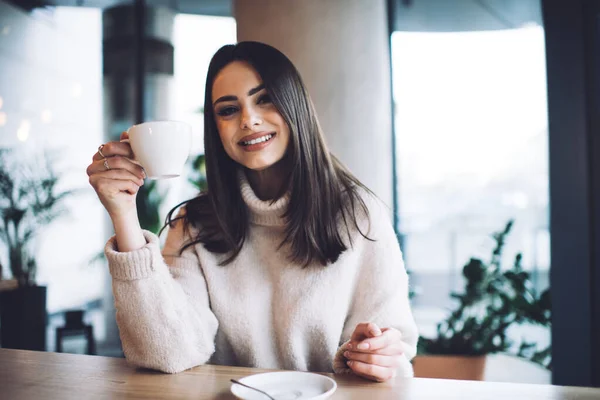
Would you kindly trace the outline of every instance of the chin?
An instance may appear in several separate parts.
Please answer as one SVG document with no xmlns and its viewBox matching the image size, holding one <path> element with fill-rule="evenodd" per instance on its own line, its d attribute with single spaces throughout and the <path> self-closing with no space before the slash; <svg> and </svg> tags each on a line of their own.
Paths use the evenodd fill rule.
<svg viewBox="0 0 600 400">
<path fill-rule="evenodd" d="M 276 163 L 250 163 L 252 164 L 248 164 L 244 165 L 246 168 L 257 172 L 263 171 L 271 167 Z"/>
<path fill-rule="evenodd" d="M 260 160 L 255 160 L 248 162 L 242 164 L 245 168 L 258 172 L 266 170 L 272 167 L 280 161 L 278 160 L 266 160 L 262 159 Z"/>
</svg>

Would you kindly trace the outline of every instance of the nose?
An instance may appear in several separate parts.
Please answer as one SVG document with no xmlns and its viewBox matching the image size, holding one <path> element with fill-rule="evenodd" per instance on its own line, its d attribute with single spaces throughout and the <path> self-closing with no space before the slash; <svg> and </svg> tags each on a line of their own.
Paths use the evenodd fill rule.
<svg viewBox="0 0 600 400">
<path fill-rule="evenodd" d="M 241 129 L 252 129 L 253 127 L 261 125 L 263 122 L 260 116 L 256 111 L 251 108 L 248 108 L 243 111 L 242 116 L 241 125 Z"/>
</svg>

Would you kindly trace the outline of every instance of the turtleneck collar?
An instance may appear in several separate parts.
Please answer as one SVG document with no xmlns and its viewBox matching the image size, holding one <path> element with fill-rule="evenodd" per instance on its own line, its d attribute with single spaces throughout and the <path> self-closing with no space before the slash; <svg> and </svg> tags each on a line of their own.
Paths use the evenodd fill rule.
<svg viewBox="0 0 600 400">
<path fill-rule="evenodd" d="M 275 201 L 269 200 L 264 201 L 258 198 L 254 192 L 248 181 L 245 172 L 241 170 L 238 173 L 241 195 L 248 208 L 250 222 L 258 225 L 271 226 L 284 226 L 286 221 L 283 215 L 286 211 L 289 203 L 289 193 L 287 193 L 282 197 Z"/>
</svg>

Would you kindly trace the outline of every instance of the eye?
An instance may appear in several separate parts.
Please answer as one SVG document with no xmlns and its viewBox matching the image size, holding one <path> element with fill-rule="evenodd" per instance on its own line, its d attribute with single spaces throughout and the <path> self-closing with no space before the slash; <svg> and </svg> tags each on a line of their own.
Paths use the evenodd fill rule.
<svg viewBox="0 0 600 400">
<path fill-rule="evenodd" d="M 265 93 L 266 94 L 263 94 L 258 97 L 257 104 L 264 104 L 271 103 L 272 101 L 270 95 Z"/>
<path fill-rule="evenodd" d="M 224 117 L 229 116 L 237 112 L 237 108 L 232 106 L 226 106 L 216 111 L 217 115 Z"/>
</svg>

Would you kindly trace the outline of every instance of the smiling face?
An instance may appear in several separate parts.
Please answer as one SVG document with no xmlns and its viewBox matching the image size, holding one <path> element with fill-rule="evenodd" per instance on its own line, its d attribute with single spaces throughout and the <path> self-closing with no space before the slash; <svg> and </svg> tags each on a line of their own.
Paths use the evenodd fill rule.
<svg viewBox="0 0 600 400">
<path fill-rule="evenodd" d="M 223 68 L 215 78 L 212 90 L 212 100 L 216 125 L 224 148 L 229 157 L 246 168 L 257 171 L 265 170 L 282 160 L 286 153 L 290 135 L 288 125 L 271 101 L 269 94 L 264 87 L 261 77 L 249 64 L 239 61 L 234 61 Z"/>
</svg>

